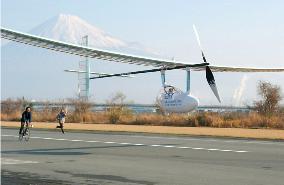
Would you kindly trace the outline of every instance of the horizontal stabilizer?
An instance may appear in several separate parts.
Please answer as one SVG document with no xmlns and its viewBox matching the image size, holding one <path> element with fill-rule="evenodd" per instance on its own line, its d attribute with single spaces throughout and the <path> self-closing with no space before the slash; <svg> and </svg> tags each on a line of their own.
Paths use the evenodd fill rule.
<svg viewBox="0 0 284 185">
<path fill-rule="evenodd" d="M 96 75 L 100 77 L 101 76 L 110 75 L 114 75 L 112 74 L 104 73 L 94 72 L 90 72 L 90 74 Z M 66 72 L 81 73 L 88 73 L 86 71 L 76 70 L 63 70 Z M 132 78 L 136 76 L 128 75 L 122 75 L 119 77 L 125 77 Z"/>
</svg>

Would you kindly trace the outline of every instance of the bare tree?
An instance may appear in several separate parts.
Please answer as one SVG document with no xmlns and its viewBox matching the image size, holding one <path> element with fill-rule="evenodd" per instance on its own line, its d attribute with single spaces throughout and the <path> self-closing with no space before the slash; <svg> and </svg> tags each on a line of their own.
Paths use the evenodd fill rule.
<svg viewBox="0 0 284 185">
<path fill-rule="evenodd" d="M 5 100 L 1 101 L 1 112 L 7 114 L 11 114 L 17 111 L 21 111 L 25 109 L 28 106 L 32 107 L 32 103 L 28 101 L 23 97 L 22 99 L 20 98 L 16 99 L 16 100 L 9 98 Z"/>
<path fill-rule="evenodd" d="M 72 114 L 72 116 L 70 116 L 70 119 L 75 122 L 86 122 L 87 120 L 87 115 L 90 114 L 92 105 L 88 100 L 85 100 L 77 98 L 78 99 L 68 99 L 69 102 L 73 105 L 74 105 L 74 110 Z"/>
<path fill-rule="evenodd" d="M 262 99 L 258 101 L 254 102 L 254 104 L 256 111 L 263 115 L 270 116 L 278 112 L 279 110 L 279 102 L 280 102 L 282 98 L 280 92 L 281 94 L 281 90 L 279 86 L 271 84 L 272 83 L 261 81 L 259 81 L 258 88 L 258 93 L 261 97 Z"/>
<path fill-rule="evenodd" d="M 125 102 L 126 97 L 123 93 L 119 92 L 117 92 L 117 93 L 111 96 L 110 100 L 107 100 L 108 108 L 107 107 L 107 112 L 109 116 L 109 120 L 112 124 L 116 124 L 120 119 L 125 110 Z"/>
</svg>

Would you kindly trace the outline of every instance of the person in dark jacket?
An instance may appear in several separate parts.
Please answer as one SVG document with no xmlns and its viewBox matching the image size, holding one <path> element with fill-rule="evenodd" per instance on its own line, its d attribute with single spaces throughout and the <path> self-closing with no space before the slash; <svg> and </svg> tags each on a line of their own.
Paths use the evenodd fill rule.
<svg viewBox="0 0 284 185">
<path fill-rule="evenodd" d="M 25 111 L 22 113 L 21 123 L 21 127 L 19 133 L 20 134 L 21 134 L 25 124 L 28 124 L 29 127 L 29 123 L 30 124 L 32 120 L 32 116 L 31 109 L 30 107 L 26 107 Z"/>
</svg>

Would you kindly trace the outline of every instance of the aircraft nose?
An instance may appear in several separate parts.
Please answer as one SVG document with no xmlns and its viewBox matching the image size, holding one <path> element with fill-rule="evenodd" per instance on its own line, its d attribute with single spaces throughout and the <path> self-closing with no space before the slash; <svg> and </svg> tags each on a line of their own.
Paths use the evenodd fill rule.
<svg viewBox="0 0 284 185">
<path fill-rule="evenodd" d="M 197 108 L 199 104 L 199 100 L 195 97 L 192 97 L 191 95 L 191 99 L 192 105 L 194 108 L 195 110 Z"/>
<path fill-rule="evenodd" d="M 199 101 L 196 97 L 192 97 L 193 99 L 193 101 L 196 107 L 198 107 L 199 103 Z"/>
<path fill-rule="evenodd" d="M 196 97 L 189 95 L 187 97 L 187 103 L 185 104 L 187 104 L 186 108 L 187 106 L 187 111 L 189 112 L 194 110 L 198 107 L 199 103 L 199 101 Z"/>
</svg>

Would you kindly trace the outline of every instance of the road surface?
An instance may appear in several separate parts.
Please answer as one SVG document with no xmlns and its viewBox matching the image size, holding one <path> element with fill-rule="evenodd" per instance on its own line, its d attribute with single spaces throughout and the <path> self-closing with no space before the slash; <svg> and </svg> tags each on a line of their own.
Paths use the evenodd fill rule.
<svg viewBox="0 0 284 185">
<path fill-rule="evenodd" d="M 68 132 L 64 135 L 58 130 L 50 131 L 32 130 L 30 141 L 18 141 L 16 129 L 2 128 L 1 164 L 2 168 L 1 180 L 3 185 L 22 184 L 95 184 L 101 185 L 105 184 L 132 185 L 183 185 L 194 184 L 207 185 L 212 184 L 229 185 L 284 185 L 284 141 L 273 141 L 203 137 L 187 137 L 167 135 L 127 133 L 85 132 Z"/>
</svg>

